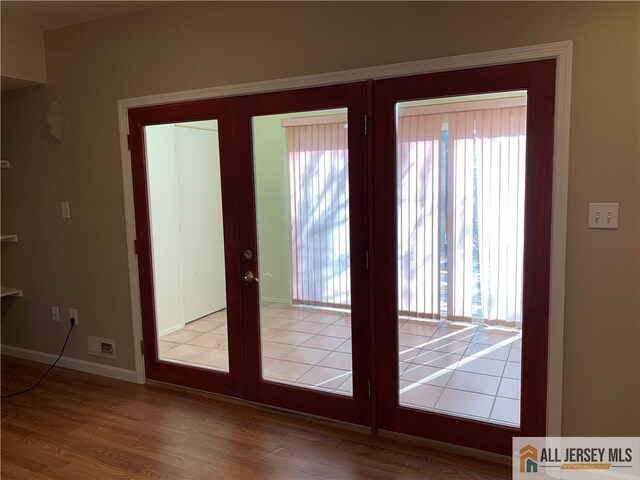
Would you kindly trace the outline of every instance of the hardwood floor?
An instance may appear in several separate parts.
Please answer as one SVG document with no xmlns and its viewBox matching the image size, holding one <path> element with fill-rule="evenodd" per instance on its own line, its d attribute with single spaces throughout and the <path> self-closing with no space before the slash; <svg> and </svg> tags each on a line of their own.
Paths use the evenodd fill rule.
<svg viewBox="0 0 640 480">
<path fill-rule="evenodd" d="M 408 444 L 302 418 L 251 406 L 223 401 L 213 397 L 151 385 L 138 385 L 56 367 L 41 386 L 27 394 L 2 401 L 1 440 L 1 479 L 121 479 L 142 478 L 183 479 L 384 479 L 510 479 L 510 469 L 504 466 Z M 2 356 L 2 392 L 9 393 L 29 385 L 45 370 L 44 365 Z"/>
</svg>

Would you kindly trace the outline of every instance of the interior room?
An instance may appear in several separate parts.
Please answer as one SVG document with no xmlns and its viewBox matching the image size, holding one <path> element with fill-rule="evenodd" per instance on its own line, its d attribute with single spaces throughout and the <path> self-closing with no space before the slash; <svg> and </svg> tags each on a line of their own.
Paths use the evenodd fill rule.
<svg viewBox="0 0 640 480">
<path fill-rule="evenodd" d="M 634 2 L 31 2 L 2 1 L 2 322 L 1 478 L 369 478 L 525 478 L 544 464 L 540 456 L 527 464 L 522 439 L 561 437 L 614 437 L 639 451 L 630 479 L 640 471 L 640 9 Z"/>
</svg>

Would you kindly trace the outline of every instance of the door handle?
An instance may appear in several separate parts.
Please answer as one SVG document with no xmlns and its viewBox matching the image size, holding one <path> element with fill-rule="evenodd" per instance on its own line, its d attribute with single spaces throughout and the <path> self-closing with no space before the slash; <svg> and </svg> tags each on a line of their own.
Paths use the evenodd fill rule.
<svg viewBox="0 0 640 480">
<path fill-rule="evenodd" d="M 254 282 L 259 282 L 259 278 L 251 271 L 246 271 L 242 276 L 242 280 L 245 282 L 249 283 Z"/>
</svg>

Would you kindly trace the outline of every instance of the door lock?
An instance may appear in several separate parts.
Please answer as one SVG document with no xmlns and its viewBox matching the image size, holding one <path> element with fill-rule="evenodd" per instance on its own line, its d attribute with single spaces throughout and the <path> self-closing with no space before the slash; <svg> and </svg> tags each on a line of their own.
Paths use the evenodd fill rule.
<svg viewBox="0 0 640 480">
<path fill-rule="evenodd" d="M 250 260 L 253 258 L 253 254 L 252 251 L 247 249 L 242 253 L 242 258 L 245 260 Z"/>
<path fill-rule="evenodd" d="M 259 282 L 259 278 L 251 271 L 246 271 L 242 276 L 242 280 L 245 282 L 249 283 L 254 282 Z"/>
</svg>

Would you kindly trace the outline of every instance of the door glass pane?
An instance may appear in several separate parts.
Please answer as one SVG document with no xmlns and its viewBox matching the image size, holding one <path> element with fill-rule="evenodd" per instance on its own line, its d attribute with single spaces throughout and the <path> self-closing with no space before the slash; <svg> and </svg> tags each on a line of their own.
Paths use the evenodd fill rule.
<svg viewBox="0 0 640 480">
<path fill-rule="evenodd" d="M 262 376 L 265 380 L 350 396 L 352 392 L 351 376 L 352 364 L 351 353 L 349 211 L 347 127 L 347 108 L 342 109 L 253 117 L 253 130 L 259 261 L 259 287 L 261 303 L 261 350 Z"/>
<path fill-rule="evenodd" d="M 520 400 L 525 171 L 527 91 L 401 102 L 396 105 L 398 248 L 399 403 L 403 406 L 513 426 L 519 426 Z"/>
<path fill-rule="evenodd" d="M 159 358 L 164 361 L 224 371 L 228 371 L 228 350 L 225 273 L 220 166 L 218 142 L 218 121 L 206 121 L 148 126 L 145 131 L 155 304 L 156 324 Z"/>
</svg>

